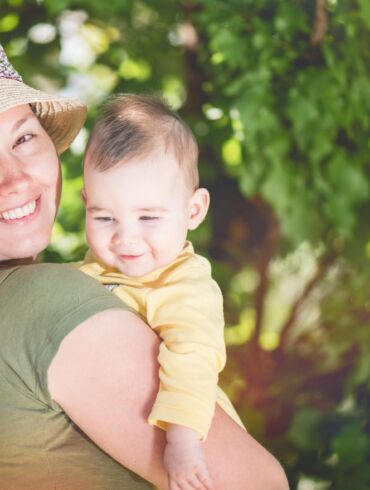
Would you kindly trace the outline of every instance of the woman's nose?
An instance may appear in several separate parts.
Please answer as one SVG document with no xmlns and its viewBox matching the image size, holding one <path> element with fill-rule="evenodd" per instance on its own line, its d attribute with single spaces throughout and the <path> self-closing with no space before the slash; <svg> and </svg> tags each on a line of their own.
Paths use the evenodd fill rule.
<svg viewBox="0 0 370 490">
<path fill-rule="evenodd" d="M 0 195 L 5 197 L 10 195 L 24 192 L 27 188 L 29 184 L 29 177 L 22 169 L 19 163 L 14 159 L 10 159 L 10 161 L 5 162 L 0 158 Z"/>
</svg>

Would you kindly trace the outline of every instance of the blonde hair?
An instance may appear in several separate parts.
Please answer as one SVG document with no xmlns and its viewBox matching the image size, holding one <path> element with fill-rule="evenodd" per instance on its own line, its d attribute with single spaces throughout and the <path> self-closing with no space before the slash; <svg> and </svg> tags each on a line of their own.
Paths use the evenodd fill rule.
<svg viewBox="0 0 370 490">
<path fill-rule="evenodd" d="M 148 95 L 120 94 L 112 98 L 106 103 L 89 139 L 86 154 L 90 165 L 102 172 L 129 161 L 134 158 L 153 152 L 160 144 L 164 145 L 165 151 L 172 151 L 176 161 L 184 174 L 186 183 L 193 191 L 199 186 L 198 165 L 198 145 L 192 132 L 185 122 L 174 112 L 170 108 L 163 99 L 158 96 Z"/>
</svg>

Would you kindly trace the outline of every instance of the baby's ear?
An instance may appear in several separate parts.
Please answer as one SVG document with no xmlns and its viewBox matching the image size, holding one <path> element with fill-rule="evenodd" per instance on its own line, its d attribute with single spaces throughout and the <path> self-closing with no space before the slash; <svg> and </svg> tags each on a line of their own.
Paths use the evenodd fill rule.
<svg viewBox="0 0 370 490">
<path fill-rule="evenodd" d="M 193 230 L 197 228 L 205 218 L 208 211 L 209 206 L 210 202 L 210 196 L 208 190 L 204 188 L 198 188 L 193 194 L 190 200 L 190 212 L 188 229 Z"/>
<path fill-rule="evenodd" d="M 87 198 L 85 188 L 82 188 L 80 195 L 84 205 L 86 206 Z"/>
</svg>

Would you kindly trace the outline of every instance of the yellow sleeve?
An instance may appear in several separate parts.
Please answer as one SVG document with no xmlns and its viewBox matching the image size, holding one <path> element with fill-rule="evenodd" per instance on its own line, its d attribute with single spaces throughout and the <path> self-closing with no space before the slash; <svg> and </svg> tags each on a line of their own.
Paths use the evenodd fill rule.
<svg viewBox="0 0 370 490">
<path fill-rule="evenodd" d="M 214 412 L 218 380 L 218 374 L 224 367 L 226 358 L 224 340 L 223 301 L 221 291 L 211 276 L 209 267 L 184 268 L 173 279 L 163 286 L 152 290 L 147 297 L 147 318 L 149 323 L 162 339 L 159 356 L 160 369 L 159 373 L 160 383 L 159 391 L 149 417 L 149 422 L 165 429 L 168 423 L 180 424 L 194 429 L 200 434 L 202 439 L 206 438 Z"/>
</svg>

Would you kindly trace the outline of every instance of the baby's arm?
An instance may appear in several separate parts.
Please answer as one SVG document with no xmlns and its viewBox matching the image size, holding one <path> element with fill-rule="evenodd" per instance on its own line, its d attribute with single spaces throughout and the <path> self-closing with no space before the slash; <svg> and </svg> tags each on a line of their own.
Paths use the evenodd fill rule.
<svg viewBox="0 0 370 490">
<path fill-rule="evenodd" d="M 205 460 L 205 455 L 199 435 L 196 431 L 184 426 L 173 424 L 169 424 L 167 428 L 167 443 L 164 454 L 164 465 L 168 475 L 169 490 L 175 490 L 179 489 L 184 490 L 189 488 L 194 489 L 209 490 L 213 490 L 214 488 Z"/>
<path fill-rule="evenodd" d="M 160 347 L 160 389 L 149 417 L 151 423 L 167 429 L 167 444 L 164 457 L 164 462 L 169 478 L 170 490 L 197 488 L 207 490 L 213 488 L 205 461 L 201 439 L 205 439 L 214 413 L 218 375 L 225 363 L 224 328 L 222 296 L 218 287 L 212 279 L 207 270 L 194 270 L 186 273 L 185 277 L 177 276 L 175 280 L 150 293 L 148 300 L 148 321 L 161 337 L 163 341 Z"/>
<path fill-rule="evenodd" d="M 164 285 L 149 292 L 147 300 L 147 321 L 162 339 L 158 360 L 160 364 L 159 376 L 160 380 L 160 388 L 149 418 L 149 422 L 165 429 L 168 423 L 186 426 L 198 432 L 202 440 L 206 438 L 214 412 L 216 399 L 219 372 L 223 369 L 226 358 L 224 340 L 224 326 L 222 296 L 218 287 L 209 274 L 193 268 L 187 271 L 184 277 L 178 274 Z"/>
</svg>

